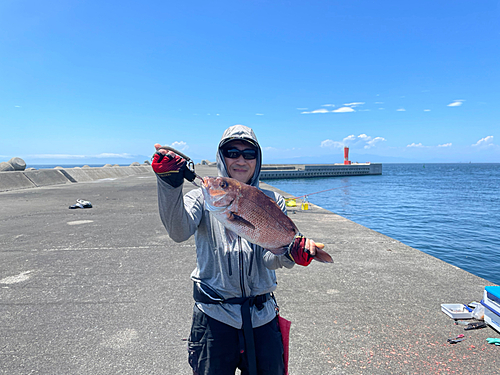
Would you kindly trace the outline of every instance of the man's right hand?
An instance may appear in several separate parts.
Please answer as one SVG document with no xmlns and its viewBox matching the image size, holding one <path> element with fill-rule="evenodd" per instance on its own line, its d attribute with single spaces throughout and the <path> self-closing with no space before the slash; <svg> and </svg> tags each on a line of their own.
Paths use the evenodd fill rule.
<svg viewBox="0 0 500 375">
<path fill-rule="evenodd" d="M 155 144 L 156 152 L 153 156 L 152 164 L 153 171 L 163 180 L 173 187 L 178 187 L 183 184 L 184 176 L 184 172 L 186 168 L 186 160 L 174 153 L 161 148 L 161 144 Z"/>
</svg>

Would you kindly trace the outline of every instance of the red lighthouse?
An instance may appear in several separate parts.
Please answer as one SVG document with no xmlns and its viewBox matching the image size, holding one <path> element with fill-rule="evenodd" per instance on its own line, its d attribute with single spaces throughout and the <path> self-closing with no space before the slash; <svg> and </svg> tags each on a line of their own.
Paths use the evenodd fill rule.
<svg viewBox="0 0 500 375">
<path fill-rule="evenodd" d="M 350 165 L 351 163 L 352 162 L 348 160 L 349 158 L 348 159 L 349 153 L 349 149 L 346 145 L 344 148 L 344 165 Z"/>
</svg>

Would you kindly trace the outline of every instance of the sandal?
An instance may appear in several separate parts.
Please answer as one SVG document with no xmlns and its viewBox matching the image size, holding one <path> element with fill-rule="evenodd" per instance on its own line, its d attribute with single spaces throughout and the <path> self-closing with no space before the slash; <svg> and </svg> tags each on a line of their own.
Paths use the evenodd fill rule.
<svg viewBox="0 0 500 375">
<path fill-rule="evenodd" d="M 79 199 L 77 200 L 77 204 L 79 204 L 83 206 L 82 208 L 92 208 L 92 206 L 91 202 L 85 200 Z"/>
</svg>

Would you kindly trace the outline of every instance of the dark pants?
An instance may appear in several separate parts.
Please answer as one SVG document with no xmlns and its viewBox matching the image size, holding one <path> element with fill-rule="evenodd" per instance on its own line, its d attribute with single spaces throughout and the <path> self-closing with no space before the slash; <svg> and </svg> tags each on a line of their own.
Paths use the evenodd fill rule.
<svg viewBox="0 0 500 375">
<path fill-rule="evenodd" d="M 248 375 L 248 365 L 246 357 L 243 330 L 234 328 L 211 318 L 202 312 L 195 306 L 193 312 L 193 318 L 191 332 L 188 345 L 189 357 L 189 362 L 193 370 L 193 375 L 234 375 L 237 368 L 241 369 L 242 375 Z M 253 329 L 257 366 L 258 375 L 284 375 L 283 345 L 277 317 L 266 325 Z"/>
</svg>

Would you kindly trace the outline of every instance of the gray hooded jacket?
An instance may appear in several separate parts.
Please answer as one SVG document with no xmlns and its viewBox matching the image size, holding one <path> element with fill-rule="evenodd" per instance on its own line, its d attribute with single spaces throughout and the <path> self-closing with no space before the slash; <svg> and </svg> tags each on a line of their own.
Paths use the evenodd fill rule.
<svg viewBox="0 0 500 375">
<path fill-rule="evenodd" d="M 190 276 L 193 281 L 224 299 L 255 296 L 275 291 L 277 282 L 274 270 L 282 267 L 291 268 L 295 263 L 284 256 L 277 256 L 266 250 L 239 237 L 231 242 L 227 239 L 224 227 L 204 208 L 204 199 L 201 189 L 195 189 L 182 196 L 182 186 L 175 189 L 158 177 L 158 192 L 160 217 L 171 238 L 178 243 L 184 241 L 195 235 L 197 258 L 197 266 Z M 261 149 L 251 128 L 236 124 L 225 131 L 219 145 L 216 158 L 219 176 L 229 177 L 221 150 L 222 146 L 231 140 L 244 140 L 253 144 L 258 150 L 255 172 L 250 182 L 251 185 L 258 187 L 262 161 Z M 232 304 L 206 304 L 197 302 L 198 308 L 212 318 L 239 329 L 242 327 L 241 306 Z M 251 306 L 252 327 L 259 327 L 271 321 L 276 315 L 275 302 L 271 299 L 264 304 L 264 308 L 259 311 L 255 306 Z M 282 196 L 271 191 L 260 189 L 266 194 L 275 200 L 282 210 L 286 212 L 285 203 Z"/>
</svg>

